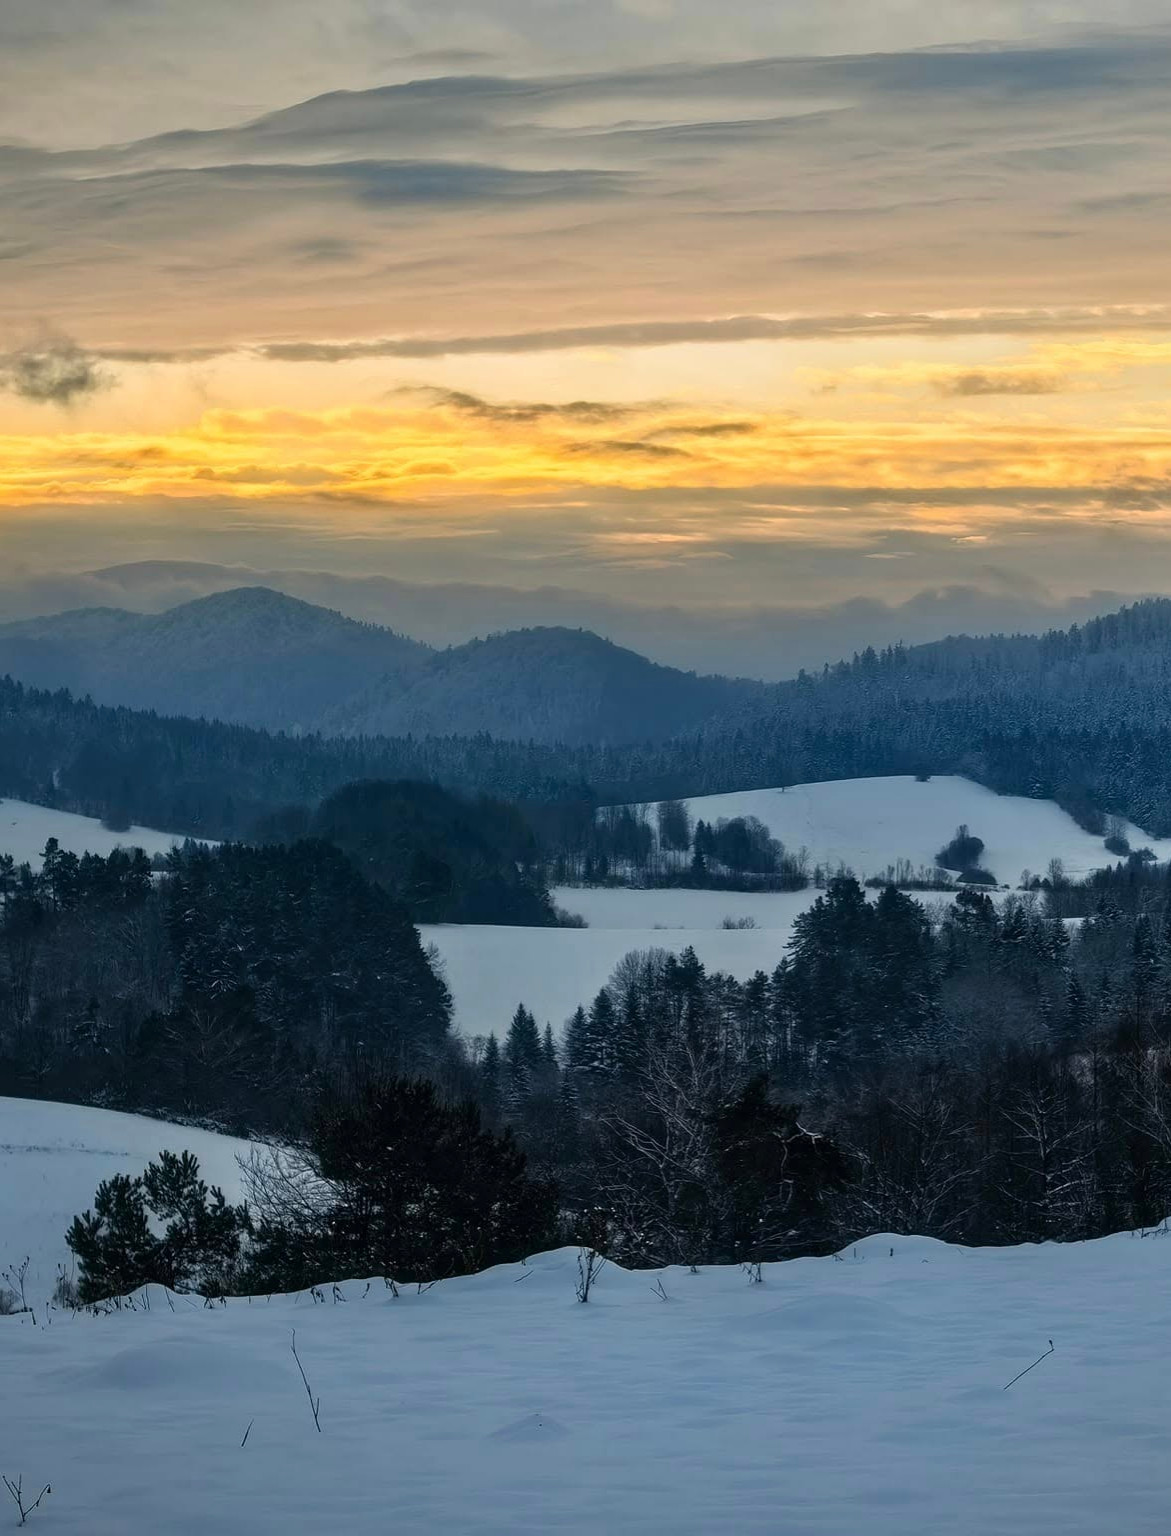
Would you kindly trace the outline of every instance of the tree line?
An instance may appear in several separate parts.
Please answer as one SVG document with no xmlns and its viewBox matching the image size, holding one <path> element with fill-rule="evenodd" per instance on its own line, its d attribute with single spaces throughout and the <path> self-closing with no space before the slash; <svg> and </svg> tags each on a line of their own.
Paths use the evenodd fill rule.
<svg viewBox="0 0 1171 1536">
<path fill-rule="evenodd" d="M 1083 1238 L 1161 1223 L 1171 1205 L 1171 870 L 1135 861 L 1084 885 L 1064 884 L 997 904 L 968 888 L 939 916 L 891 886 L 871 900 L 851 876 L 837 877 L 801 917 L 774 970 L 743 981 L 706 969 L 694 953 L 632 952 L 597 996 L 577 1009 L 559 1038 L 519 1004 L 506 1037 L 451 1038 L 442 993 L 419 951 L 393 947 L 398 973 L 382 991 L 388 955 L 361 916 L 388 911 L 336 852 L 308 843 L 286 850 L 188 851 L 144 893 L 142 873 L 90 860 L 102 898 L 79 891 L 76 871 L 54 860 L 37 896 L 42 930 L 72 944 L 92 932 L 91 973 L 124 949 L 109 918 L 159 910 L 171 999 L 166 1051 L 191 1050 L 193 1013 L 243 1009 L 255 1051 L 244 1060 L 217 1035 L 196 1076 L 180 1055 L 138 1086 L 189 1113 L 194 1103 L 238 1126 L 279 1128 L 284 1149 L 249 1170 L 249 1211 L 233 1218 L 189 1169 L 106 1190 L 75 1237 L 92 1245 L 94 1272 L 116 1273 L 100 1248 L 111 1222 L 142 1236 L 139 1264 L 116 1274 L 181 1273 L 150 1246 L 189 1193 L 182 1231 L 207 1231 L 210 1257 L 188 1265 L 189 1283 L 292 1289 L 352 1274 L 430 1279 L 576 1240 L 634 1265 L 745 1263 L 834 1250 L 871 1230 L 915 1232 L 973 1244 Z M 69 1013 L 57 997 L 28 1016 L 57 1022 L 40 1049 L 62 1044 L 56 1065 L 106 1063 L 99 1102 L 129 1071 L 122 1053 L 88 1031 L 61 1033 Z M 346 915 L 301 959 L 327 903 L 349 887 Z M 50 1080 L 56 1097 L 86 1096 L 84 1080 Z M 1073 927 L 1060 912 L 1074 897 L 1092 909 Z M 347 953 L 341 934 L 356 925 L 366 938 Z M 8 887 L 5 916 L 28 899 Z M 276 926 L 252 935 L 265 910 Z"/>
<path fill-rule="evenodd" d="M 1166 868 L 1144 880 L 1141 903 L 1127 909 L 1104 889 L 1081 894 L 1094 907 L 1075 933 L 1052 910 L 1053 891 L 996 905 L 978 890 L 964 890 L 939 921 L 892 887 L 870 902 L 852 877 L 839 877 L 797 921 L 792 941 L 774 971 L 743 982 L 705 969 L 693 952 L 631 954 L 592 1003 L 576 1011 L 556 1052 L 521 1008 L 502 1046 L 488 1039 L 479 1048 L 480 1099 L 490 1119 L 514 1126 L 535 1164 L 560 1181 L 575 1210 L 592 1213 L 612 1251 L 635 1263 L 748 1261 L 833 1249 L 870 1230 L 916 1232 L 974 1244 L 1085 1237 L 1161 1222 L 1171 1206 L 1171 909 Z"/>
</svg>

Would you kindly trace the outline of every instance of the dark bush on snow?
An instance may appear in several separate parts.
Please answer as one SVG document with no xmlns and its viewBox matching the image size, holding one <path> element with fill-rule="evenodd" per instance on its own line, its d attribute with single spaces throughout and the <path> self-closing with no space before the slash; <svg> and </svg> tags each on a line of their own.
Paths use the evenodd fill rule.
<svg viewBox="0 0 1171 1536">
<path fill-rule="evenodd" d="M 950 842 L 943 847 L 936 856 L 936 862 L 942 867 L 961 871 L 976 867 L 985 847 L 982 839 L 970 833 L 966 824 L 961 824 Z"/>
</svg>

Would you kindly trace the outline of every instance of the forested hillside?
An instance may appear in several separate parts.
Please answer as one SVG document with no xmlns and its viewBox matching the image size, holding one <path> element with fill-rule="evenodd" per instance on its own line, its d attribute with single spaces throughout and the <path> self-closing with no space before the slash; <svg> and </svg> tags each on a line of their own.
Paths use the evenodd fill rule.
<svg viewBox="0 0 1171 1536">
<path fill-rule="evenodd" d="M 287 1125 L 324 1075 L 358 1059 L 378 1059 L 415 1073 L 433 1067 L 449 1033 L 450 1004 L 445 987 L 433 973 L 405 908 L 360 874 L 341 853 L 319 841 L 289 847 L 189 849 L 173 854 L 160 881 L 140 853 L 81 857 L 49 847 L 39 874 L 0 855 L 0 1094 L 40 1096 L 201 1115 L 248 1126 Z"/>
<path fill-rule="evenodd" d="M 576 835 L 594 803 L 650 800 L 827 779 L 926 773 L 961 773 L 999 791 L 1057 800 L 1096 832 L 1114 811 L 1159 837 L 1171 833 L 1171 601 L 1134 605 L 1107 618 L 1042 637 L 961 638 L 923 647 L 867 651 L 852 661 L 760 692 L 759 698 L 667 741 L 622 746 L 511 741 L 490 735 L 302 738 L 108 708 L 0 682 L 0 792 L 93 815 L 111 815 L 202 836 L 248 836 L 259 818 L 292 804 L 310 808 L 342 785 L 361 779 L 429 779 L 456 789 L 563 809 L 541 820 L 553 842 Z"/>
<path fill-rule="evenodd" d="M 428 648 L 394 633 L 260 588 L 220 593 L 157 615 L 140 615 L 114 609 L 87 610 L 0 626 L 0 669 L 37 688 L 66 688 L 104 703 L 218 719 L 273 729 L 312 728 L 343 690 L 357 688 L 376 677 L 403 688 L 424 668 L 431 653 Z"/>
<path fill-rule="evenodd" d="M 273 734 L 254 729 L 100 706 L 61 691 L 51 694 L 0 678 L 0 793 L 107 819 L 114 825 L 138 823 L 202 837 L 251 837 L 261 820 L 288 807 L 312 807 L 341 786 L 365 779 L 432 779 L 454 789 L 490 792 L 509 799 L 577 799 L 588 792 L 561 775 L 574 769 L 575 754 L 556 749 L 476 739 L 330 739 Z"/>
<path fill-rule="evenodd" d="M 959 771 L 999 791 L 1052 798 L 1091 821 L 1095 812 L 1118 811 L 1158 837 L 1171 830 L 1171 733 L 1171 600 L 1139 603 L 1086 624 L 1040 636 L 958 638 L 909 649 L 868 650 L 847 663 L 771 688 L 768 699 L 675 751 L 671 768 L 689 782 L 704 771 L 712 788 L 909 772 Z"/>
<path fill-rule="evenodd" d="M 438 651 L 383 628 L 262 588 L 241 588 L 189 602 L 156 616 L 95 608 L 0 626 L 0 671 L 36 688 L 66 688 L 101 703 L 278 730 L 339 735 L 477 735 L 549 743 L 624 743 L 667 738 L 765 693 L 761 684 L 690 674 L 658 665 L 588 632 L 564 628 L 529 628 Z"/>
<path fill-rule="evenodd" d="M 436 654 L 425 671 L 405 689 L 386 678 L 322 716 L 320 724 L 325 733 L 402 735 L 489 734 L 499 738 L 581 746 L 659 740 L 693 728 L 725 711 L 765 696 L 763 684 L 683 673 L 651 662 L 592 633 L 561 628 L 537 628 L 496 635 Z"/>
</svg>

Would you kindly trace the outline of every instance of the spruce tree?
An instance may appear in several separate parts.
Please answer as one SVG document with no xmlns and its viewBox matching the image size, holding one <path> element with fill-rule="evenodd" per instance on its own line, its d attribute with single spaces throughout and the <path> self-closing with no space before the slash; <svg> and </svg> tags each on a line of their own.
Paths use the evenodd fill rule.
<svg viewBox="0 0 1171 1536">
<path fill-rule="evenodd" d="M 540 1069 L 544 1061 L 541 1038 L 534 1015 L 521 1003 L 513 1015 L 506 1038 L 504 1056 L 513 1073 L 530 1075 Z"/>
</svg>

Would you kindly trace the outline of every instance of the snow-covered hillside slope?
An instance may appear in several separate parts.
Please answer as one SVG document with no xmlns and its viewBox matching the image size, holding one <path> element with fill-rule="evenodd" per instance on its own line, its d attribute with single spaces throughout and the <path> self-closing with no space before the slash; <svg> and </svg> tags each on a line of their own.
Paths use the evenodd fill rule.
<svg viewBox="0 0 1171 1536">
<path fill-rule="evenodd" d="M 104 828 L 98 820 L 13 799 L 0 799 L 0 854 L 12 854 L 18 864 L 28 862 L 38 868 L 44 847 L 49 838 L 56 837 L 63 851 L 80 855 L 87 852 L 107 857 L 116 847 L 141 847 L 149 856 L 168 852 L 175 844 L 183 841 L 182 834 L 171 834 L 134 826 L 123 832 L 113 832 Z"/>
<path fill-rule="evenodd" d="M 50 1327 L 0 1317 L 0 1361 L 7 1405 L 0 1466 L 30 1489 L 53 1488 L 28 1527 L 61 1536 L 245 1536 L 448 1532 L 453 1536 L 713 1536 L 909 1536 L 946 1531 L 953 1536 L 1162 1536 L 1167 1528 L 1167 1425 L 1171 1417 L 1171 1238 L 1122 1236 L 1093 1243 L 966 1251 L 921 1238 L 873 1237 L 834 1257 L 767 1267 L 760 1286 L 733 1267 L 661 1274 L 667 1302 L 652 1291 L 653 1275 L 606 1267 L 588 1306 L 575 1302 L 576 1255 L 565 1250 L 393 1299 L 379 1280 L 344 1282 L 338 1296 L 236 1300 L 210 1310 L 152 1293 L 150 1309 L 97 1318 L 56 1313 Z M 318 1434 L 291 1349 L 294 1328 L 298 1355 L 321 1408 Z M 1006 1392 L 1005 1384 L 1050 1348 L 1054 1351 Z"/>
<path fill-rule="evenodd" d="M 928 866 L 962 823 L 987 845 L 980 861 L 1003 883 L 1017 884 L 1024 869 L 1043 875 L 1051 859 L 1060 857 L 1068 874 L 1077 878 L 1111 861 L 1101 839 L 1085 832 L 1053 802 L 1001 795 L 960 776 L 939 776 L 922 783 L 909 776 L 834 781 L 695 798 L 687 802 L 693 818 L 707 821 L 751 815 L 760 819 L 790 852 L 806 848 L 811 864 L 848 865 L 859 878 L 881 874 L 901 857 Z M 1133 826 L 1127 832 L 1133 847 L 1150 846 L 1161 860 L 1171 859 L 1171 841 L 1156 842 Z"/>
<path fill-rule="evenodd" d="M 221 1186 L 230 1201 L 242 1199 L 237 1154 L 247 1154 L 248 1143 L 200 1130 L 142 1117 L 88 1107 L 0 1097 L 0 1271 L 29 1258 L 28 1299 L 47 1297 L 52 1291 L 58 1264 L 72 1261 L 63 1237 L 74 1215 L 92 1206 L 97 1185 L 117 1172 L 137 1176 L 162 1150 L 191 1151 L 199 1160 L 204 1179 Z"/>
</svg>

